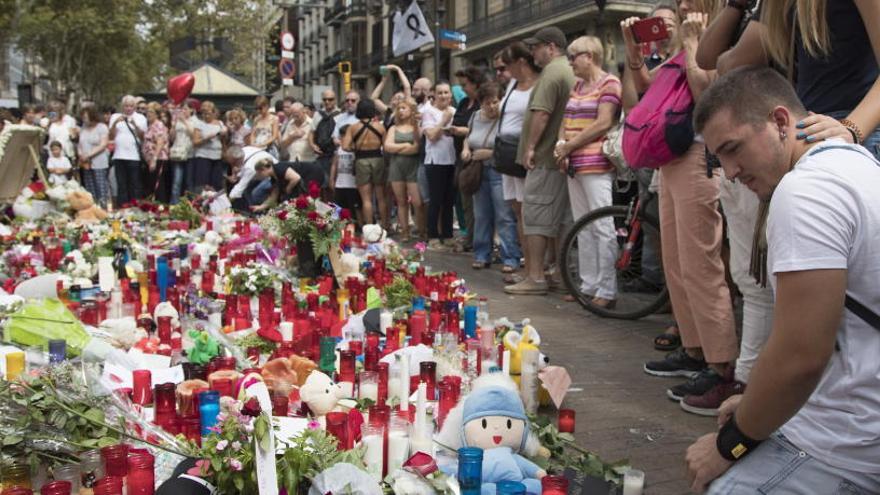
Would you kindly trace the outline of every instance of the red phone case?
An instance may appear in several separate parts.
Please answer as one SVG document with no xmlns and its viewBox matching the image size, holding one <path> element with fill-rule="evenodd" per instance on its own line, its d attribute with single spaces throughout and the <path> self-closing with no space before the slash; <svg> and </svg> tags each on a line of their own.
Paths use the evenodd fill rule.
<svg viewBox="0 0 880 495">
<path fill-rule="evenodd" d="M 659 17 L 653 17 L 636 22 L 632 25 L 631 29 L 636 42 L 641 43 L 647 43 L 662 40 L 668 38 L 668 32 L 663 18 Z"/>
</svg>

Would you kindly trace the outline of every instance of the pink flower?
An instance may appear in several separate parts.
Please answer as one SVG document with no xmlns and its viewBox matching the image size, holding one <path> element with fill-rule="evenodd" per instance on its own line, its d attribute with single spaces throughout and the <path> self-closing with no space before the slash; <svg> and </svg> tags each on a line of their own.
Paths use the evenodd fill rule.
<svg viewBox="0 0 880 495">
<path fill-rule="evenodd" d="M 414 245 L 414 247 L 419 253 L 423 253 L 426 251 L 426 247 L 427 247 L 425 242 L 419 242 Z"/>
<path fill-rule="evenodd" d="M 233 458 L 230 458 L 228 462 L 229 467 L 234 471 L 240 471 L 244 468 L 243 467 L 242 463 L 238 460 Z"/>
<path fill-rule="evenodd" d="M 227 440 L 220 440 L 216 445 L 216 450 L 219 452 L 224 450 L 228 447 L 229 443 Z"/>
<path fill-rule="evenodd" d="M 187 475 L 198 477 L 204 477 L 210 475 L 210 462 L 205 459 L 201 459 L 196 462 L 195 466 L 187 471 Z"/>
<path fill-rule="evenodd" d="M 319 422 L 315 420 L 308 421 L 307 428 L 311 430 L 316 430 L 321 429 L 321 426 Z"/>
</svg>

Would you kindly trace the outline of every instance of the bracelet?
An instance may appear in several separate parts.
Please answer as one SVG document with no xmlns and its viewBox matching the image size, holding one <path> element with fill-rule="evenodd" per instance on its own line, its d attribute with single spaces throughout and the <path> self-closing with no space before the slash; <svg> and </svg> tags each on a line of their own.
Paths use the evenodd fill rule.
<svg viewBox="0 0 880 495">
<path fill-rule="evenodd" d="M 634 64 L 628 64 L 629 69 L 635 71 L 641 70 L 645 65 L 645 63 L 643 60 L 639 65 L 635 66 L 632 65 Z"/>
<path fill-rule="evenodd" d="M 844 126 L 851 134 L 853 138 L 855 144 L 861 144 L 864 138 L 863 134 L 861 130 L 855 123 L 848 119 L 844 118 L 839 120 L 840 124 Z"/>
<path fill-rule="evenodd" d="M 716 446 L 722 457 L 730 461 L 737 461 L 755 449 L 762 441 L 752 439 L 740 431 L 735 421 L 735 416 L 731 416 L 725 425 L 719 431 L 716 441 Z"/>
</svg>

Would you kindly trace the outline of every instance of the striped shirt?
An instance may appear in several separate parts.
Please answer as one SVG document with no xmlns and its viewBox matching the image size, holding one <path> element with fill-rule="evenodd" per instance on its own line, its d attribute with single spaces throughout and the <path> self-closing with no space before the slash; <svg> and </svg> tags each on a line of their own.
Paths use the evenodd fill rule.
<svg viewBox="0 0 880 495">
<path fill-rule="evenodd" d="M 587 87 L 583 80 L 578 79 L 571 91 L 570 98 L 566 106 L 563 121 L 565 139 L 569 140 L 594 123 L 598 116 L 599 105 L 603 103 L 611 103 L 620 107 L 622 89 L 620 80 L 611 74 L 607 74 L 597 82 Z M 569 159 L 577 174 L 593 174 L 609 172 L 613 170 L 613 166 L 602 153 L 602 145 L 605 139 L 604 134 L 597 139 L 574 151 L 569 155 Z"/>
</svg>

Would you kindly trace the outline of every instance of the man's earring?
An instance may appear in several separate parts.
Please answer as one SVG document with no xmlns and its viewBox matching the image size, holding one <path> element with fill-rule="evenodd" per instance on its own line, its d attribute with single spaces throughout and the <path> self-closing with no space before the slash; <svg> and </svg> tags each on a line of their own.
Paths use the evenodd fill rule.
<svg viewBox="0 0 880 495">
<path fill-rule="evenodd" d="M 780 140 L 785 140 L 787 137 L 787 133 L 783 130 L 779 132 Z"/>
</svg>

